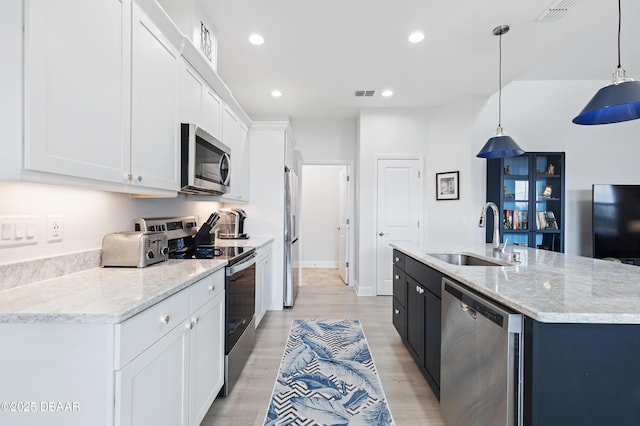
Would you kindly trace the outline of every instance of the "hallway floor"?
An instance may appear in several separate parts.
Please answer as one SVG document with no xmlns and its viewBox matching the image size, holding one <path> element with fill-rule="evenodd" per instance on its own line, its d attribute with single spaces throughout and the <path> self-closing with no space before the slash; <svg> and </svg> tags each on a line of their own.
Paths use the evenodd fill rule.
<svg viewBox="0 0 640 426">
<path fill-rule="evenodd" d="M 368 297 L 358 297 L 352 288 L 344 285 L 304 285 L 300 289 L 295 307 L 281 311 L 268 311 L 256 332 L 256 345 L 238 382 L 228 397 L 216 399 L 201 425 L 206 426 L 254 426 L 262 425 L 268 406 L 292 320 L 298 318 L 333 319 L 360 319 L 391 410 L 397 426 L 428 426 L 445 425 L 437 401 L 391 323 L 391 297 L 386 296 Z"/>
<path fill-rule="evenodd" d="M 339 275 L 337 268 L 302 268 L 302 285 L 346 285 Z"/>
</svg>

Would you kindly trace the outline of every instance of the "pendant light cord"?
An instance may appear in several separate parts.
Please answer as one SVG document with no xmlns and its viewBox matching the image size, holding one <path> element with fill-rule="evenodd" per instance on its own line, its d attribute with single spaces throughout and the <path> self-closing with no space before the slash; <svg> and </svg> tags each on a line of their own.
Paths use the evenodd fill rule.
<svg viewBox="0 0 640 426">
<path fill-rule="evenodd" d="M 618 64 L 617 68 L 620 69 L 621 67 L 621 46 L 620 48 L 621 40 L 621 0 L 618 0 L 619 11 L 618 28 Z"/>
<path fill-rule="evenodd" d="M 502 43 L 501 45 L 502 34 L 500 34 L 499 37 L 499 114 L 498 127 L 501 127 L 501 99 L 502 79 Z"/>
</svg>

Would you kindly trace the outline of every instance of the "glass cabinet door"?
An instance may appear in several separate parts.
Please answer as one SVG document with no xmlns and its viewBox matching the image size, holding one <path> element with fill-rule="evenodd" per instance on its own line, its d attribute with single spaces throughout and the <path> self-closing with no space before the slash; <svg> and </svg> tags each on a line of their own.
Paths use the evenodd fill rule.
<svg viewBox="0 0 640 426">
<path fill-rule="evenodd" d="M 488 159 L 487 164 L 487 201 L 492 201 L 499 207 L 501 222 L 499 226 L 502 243 L 514 244 L 561 252 L 564 251 L 563 231 L 564 199 L 564 178 L 565 156 L 564 152 L 529 152 L 520 156 L 501 159 Z M 493 219 L 487 216 L 486 242 L 491 241 L 493 234 Z"/>
<path fill-rule="evenodd" d="M 563 196 L 564 192 L 563 183 L 564 163 L 562 155 L 541 154 L 534 157 L 535 171 L 535 213 L 536 217 L 535 224 L 535 247 L 555 251 L 561 251 L 561 237 L 563 206 Z"/>
<path fill-rule="evenodd" d="M 502 242 L 506 241 L 511 244 L 528 245 L 528 232 L 530 229 L 529 206 L 530 192 L 529 188 L 530 178 L 529 158 L 525 156 L 515 157 L 504 160 L 503 179 L 503 202 L 501 207 L 502 215 Z"/>
</svg>

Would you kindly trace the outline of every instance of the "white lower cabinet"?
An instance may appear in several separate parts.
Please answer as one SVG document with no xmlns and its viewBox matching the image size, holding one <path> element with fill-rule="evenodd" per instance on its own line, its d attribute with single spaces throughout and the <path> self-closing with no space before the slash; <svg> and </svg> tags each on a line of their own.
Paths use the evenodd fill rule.
<svg viewBox="0 0 640 426">
<path fill-rule="evenodd" d="M 0 402 L 8 403 L 0 413 L 0 424 L 39 426 L 84 426 L 88 425 L 111 426 L 198 426 L 222 387 L 224 379 L 224 318 L 225 312 L 224 269 L 221 269 L 119 324 L 34 322 L 30 323 L 0 323 L 0 342 L 10 342 L 0 349 Z"/>
<path fill-rule="evenodd" d="M 198 426 L 204 417 L 224 383 L 224 312 L 225 308 L 224 269 L 199 281 L 189 288 L 154 306 L 116 327 L 116 354 L 121 353 L 122 362 L 126 362 L 131 353 L 134 359 L 116 372 L 116 426 L 152 425 L 157 426 Z M 170 330 L 138 355 L 134 354 L 126 347 L 132 345 L 139 346 L 155 336 L 163 326 L 169 326 Z M 118 350 L 118 335 L 121 344 Z"/>
<path fill-rule="evenodd" d="M 185 380 L 187 376 L 188 361 L 186 357 L 190 335 L 188 327 L 182 325 L 175 328 L 121 370 L 116 372 L 116 409 L 118 413 L 115 425 L 126 426 L 147 425 L 188 426 L 188 414 L 186 407 Z"/>
<path fill-rule="evenodd" d="M 225 296 L 223 291 L 217 297 L 206 304 L 196 312 L 194 319 L 196 323 L 191 331 L 190 346 L 189 379 L 189 425 L 198 426 L 206 414 L 224 383 L 224 322 Z"/>
<path fill-rule="evenodd" d="M 268 243 L 268 244 L 257 249 L 256 270 L 256 282 L 255 327 L 257 328 L 267 310 L 269 309 L 271 302 L 271 297 L 273 278 L 273 266 L 272 243 Z"/>
</svg>

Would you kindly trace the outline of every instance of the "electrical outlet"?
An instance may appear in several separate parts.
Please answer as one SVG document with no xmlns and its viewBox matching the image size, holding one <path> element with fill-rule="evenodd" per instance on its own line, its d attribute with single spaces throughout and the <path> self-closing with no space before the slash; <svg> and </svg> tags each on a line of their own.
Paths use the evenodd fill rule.
<svg viewBox="0 0 640 426">
<path fill-rule="evenodd" d="M 47 237 L 49 242 L 55 242 L 62 241 L 63 237 L 63 217 L 60 215 L 49 215 L 47 223 Z"/>
</svg>

